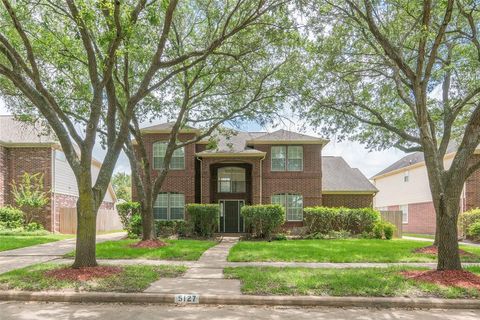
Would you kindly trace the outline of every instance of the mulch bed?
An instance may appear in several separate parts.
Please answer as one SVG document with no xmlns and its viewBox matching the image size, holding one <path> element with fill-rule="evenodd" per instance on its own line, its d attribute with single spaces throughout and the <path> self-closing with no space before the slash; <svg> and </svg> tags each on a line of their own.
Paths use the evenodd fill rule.
<svg viewBox="0 0 480 320">
<path fill-rule="evenodd" d="M 437 246 L 430 245 L 432 246 L 428 246 L 416 249 L 413 252 L 415 253 L 438 255 L 438 250 Z M 459 255 L 462 256 L 466 256 L 475 257 L 476 255 L 466 251 L 459 249 Z"/>
<path fill-rule="evenodd" d="M 431 270 L 427 271 L 406 271 L 401 273 L 406 279 L 410 279 L 418 281 L 423 282 L 433 283 L 438 285 L 458 287 L 465 288 L 471 288 L 480 289 L 480 277 L 470 272 L 463 270 L 448 270 L 444 271 Z"/>
<path fill-rule="evenodd" d="M 93 278 L 104 278 L 118 274 L 122 272 L 123 268 L 115 266 L 96 266 L 96 267 L 72 268 L 68 267 L 66 268 L 56 269 L 45 272 L 46 276 L 55 278 L 59 280 L 84 281 L 89 280 Z"/>
<path fill-rule="evenodd" d="M 136 248 L 158 248 L 163 247 L 168 245 L 169 244 L 160 240 L 147 240 L 145 241 L 141 241 L 137 243 L 129 245 L 131 246 L 129 247 Z"/>
</svg>

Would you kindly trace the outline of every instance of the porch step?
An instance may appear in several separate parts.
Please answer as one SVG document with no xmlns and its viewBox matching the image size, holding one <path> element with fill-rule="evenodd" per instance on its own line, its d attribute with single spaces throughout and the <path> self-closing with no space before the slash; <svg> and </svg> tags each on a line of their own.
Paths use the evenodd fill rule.
<svg viewBox="0 0 480 320">
<path fill-rule="evenodd" d="M 238 238 L 239 237 L 245 236 L 249 233 L 215 233 L 214 236 L 217 237 L 234 237 Z"/>
</svg>

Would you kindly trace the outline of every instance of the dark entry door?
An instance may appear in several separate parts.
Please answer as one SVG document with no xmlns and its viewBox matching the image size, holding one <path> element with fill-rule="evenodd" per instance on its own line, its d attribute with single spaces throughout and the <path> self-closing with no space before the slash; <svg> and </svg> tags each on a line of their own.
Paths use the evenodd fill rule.
<svg viewBox="0 0 480 320">
<path fill-rule="evenodd" d="M 221 223 L 221 231 L 229 233 L 234 233 L 243 231 L 243 220 L 240 215 L 240 211 L 243 201 L 235 200 L 222 200 L 220 205 L 223 205 L 223 223 Z"/>
</svg>

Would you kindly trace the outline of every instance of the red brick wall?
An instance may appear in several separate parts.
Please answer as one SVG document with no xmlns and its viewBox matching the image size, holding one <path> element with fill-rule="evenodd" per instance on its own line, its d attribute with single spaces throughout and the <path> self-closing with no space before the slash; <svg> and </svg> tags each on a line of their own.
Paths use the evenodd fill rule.
<svg viewBox="0 0 480 320">
<path fill-rule="evenodd" d="M 476 170 L 465 182 L 465 211 L 466 211 L 480 207 L 480 170 Z M 480 155 L 474 155 L 472 162 L 476 162 L 480 161 Z"/>
<path fill-rule="evenodd" d="M 8 176 L 7 157 L 8 149 L 0 145 L 0 207 L 4 206 L 6 204 L 7 200 L 8 192 L 9 194 Z"/>
<path fill-rule="evenodd" d="M 436 225 L 435 216 L 435 210 L 432 202 L 425 202 L 423 203 L 416 203 L 408 205 L 408 223 L 403 223 L 403 232 L 406 233 L 435 234 Z M 400 207 L 397 205 L 393 206 L 389 206 L 387 210 L 394 211 L 400 211 Z"/>
<path fill-rule="evenodd" d="M 355 208 L 359 208 L 372 207 L 373 203 L 373 194 L 357 194 L 359 195 L 351 194 L 322 194 L 322 205 L 328 207 L 340 207 Z"/>
<path fill-rule="evenodd" d="M 271 171 L 271 145 L 254 145 L 255 149 L 266 152 L 266 156 L 263 162 L 263 203 L 270 203 L 272 195 L 280 193 L 294 193 L 303 195 L 304 207 L 313 206 L 317 206 L 322 204 L 322 178 L 321 145 L 303 145 L 304 163 L 304 170 L 300 172 L 282 171 L 283 172 Z"/>
<path fill-rule="evenodd" d="M 162 192 L 179 192 L 185 194 L 185 202 L 186 204 L 195 202 L 195 147 L 194 143 L 189 145 L 185 146 L 185 170 L 171 170 L 169 171 L 161 189 Z M 159 141 L 165 141 L 169 139 L 169 134 L 163 133 L 152 133 L 150 134 L 144 134 L 144 141 L 149 159 L 153 167 L 153 143 Z M 181 141 L 185 141 L 194 138 L 194 134 L 179 134 L 178 139 Z M 138 199 L 136 189 L 133 182 L 132 185 L 132 199 Z M 151 174 L 153 178 L 158 177 L 158 171 L 152 169 Z"/>
<path fill-rule="evenodd" d="M 52 163 L 52 149 L 49 147 L 16 147 L 14 148 L 8 148 L 7 158 L 8 176 L 8 184 L 10 184 L 14 181 L 21 182 L 22 175 L 26 172 L 31 174 L 38 173 L 43 173 L 44 190 L 48 191 L 52 189 L 52 175 L 51 171 Z M 51 201 L 45 207 L 42 213 L 42 218 L 39 222 L 48 230 L 52 231 Z M 13 197 L 9 191 L 9 193 L 6 198 L 5 204 L 15 205 Z"/>
</svg>

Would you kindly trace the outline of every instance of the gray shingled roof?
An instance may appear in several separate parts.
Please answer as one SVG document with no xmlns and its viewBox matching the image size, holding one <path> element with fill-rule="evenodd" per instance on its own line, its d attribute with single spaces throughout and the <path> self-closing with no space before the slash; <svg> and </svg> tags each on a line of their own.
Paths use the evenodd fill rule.
<svg viewBox="0 0 480 320">
<path fill-rule="evenodd" d="M 260 135 L 264 135 L 264 132 L 245 132 L 228 129 L 232 133 L 227 135 L 220 132 L 216 132 L 216 133 L 212 135 L 212 138 L 217 139 L 217 148 L 203 151 L 198 154 L 200 155 L 204 154 L 227 153 L 232 153 L 253 154 L 257 153 L 260 154 L 264 153 L 260 151 L 252 148 L 246 148 L 246 141 L 247 141 Z"/>
<path fill-rule="evenodd" d="M 305 141 L 318 142 L 323 144 L 329 141 L 321 138 L 311 136 L 290 131 L 281 129 L 271 133 L 267 133 L 249 140 L 252 143 L 264 141 Z"/>
<path fill-rule="evenodd" d="M 372 179 L 374 178 L 399 169 L 407 167 L 414 164 L 419 163 L 424 161 L 424 156 L 423 152 L 416 152 L 409 154 L 402 158 L 376 174 L 372 177 Z M 447 153 L 455 152 L 457 148 L 457 144 L 455 142 L 451 142 L 447 148 L 446 154 Z"/>
<path fill-rule="evenodd" d="M 58 143 L 57 139 L 46 123 L 39 120 L 34 123 L 23 122 L 16 119 L 12 116 L 1 115 L 0 118 L 0 142 L 7 144 L 15 144 L 19 145 L 26 144 L 54 144 Z"/>
<path fill-rule="evenodd" d="M 373 193 L 378 192 L 377 188 L 356 168 L 351 168 L 348 164 L 342 157 L 332 156 L 322 156 L 322 192 L 369 192 Z"/>
<path fill-rule="evenodd" d="M 170 122 L 162 123 L 146 127 L 142 128 L 141 127 L 141 131 L 169 131 L 173 129 L 173 125 L 176 123 L 172 121 Z M 185 127 L 181 129 L 185 130 L 197 130 L 197 129 L 190 126 L 185 126 Z"/>
</svg>

